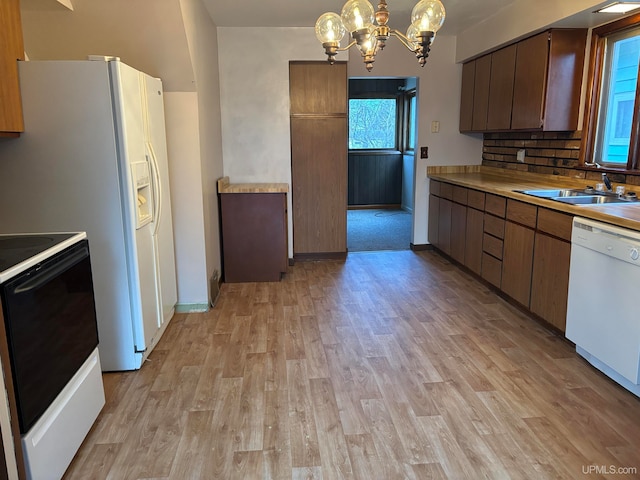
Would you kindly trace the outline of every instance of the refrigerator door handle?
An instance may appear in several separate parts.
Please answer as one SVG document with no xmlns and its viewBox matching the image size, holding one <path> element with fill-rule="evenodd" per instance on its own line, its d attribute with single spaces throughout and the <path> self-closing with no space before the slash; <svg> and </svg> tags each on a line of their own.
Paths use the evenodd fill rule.
<svg viewBox="0 0 640 480">
<path fill-rule="evenodd" d="M 162 187 L 157 159 L 154 151 L 153 146 L 150 142 L 147 142 L 147 149 L 150 157 L 149 162 L 151 167 L 154 186 L 153 190 L 154 194 L 154 229 L 153 236 L 157 235 L 159 228 L 159 222 L 161 217 L 162 199 Z"/>
</svg>

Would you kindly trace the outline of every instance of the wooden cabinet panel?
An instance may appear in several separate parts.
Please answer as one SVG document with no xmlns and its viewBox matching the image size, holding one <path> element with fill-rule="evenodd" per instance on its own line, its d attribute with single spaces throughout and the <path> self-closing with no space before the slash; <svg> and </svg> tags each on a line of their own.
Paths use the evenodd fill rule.
<svg viewBox="0 0 640 480">
<path fill-rule="evenodd" d="M 451 231 L 450 248 L 450 253 L 452 258 L 462 264 L 465 262 L 465 247 L 466 225 L 467 207 L 457 203 L 453 203 L 452 206 Z"/>
<path fill-rule="evenodd" d="M 222 244 L 224 264 L 224 282 L 250 282 L 279 281 L 282 273 L 286 272 L 288 263 L 287 232 L 287 202 L 285 193 L 222 193 L 220 198 L 222 225 Z"/>
<path fill-rule="evenodd" d="M 490 283 L 500 289 L 501 283 L 501 276 L 502 262 L 499 260 L 486 253 L 483 253 L 482 260 L 482 271 L 481 276 Z"/>
<path fill-rule="evenodd" d="M 482 211 L 485 209 L 485 193 L 476 190 L 468 189 L 467 196 L 467 202 L 468 206 Z"/>
<path fill-rule="evenodd" d="M 453 199 L 453 185 L 447 183 L 441 182 L 440 187 L 440 194 L 439 196 L 446 199 L 451 200 Z"/>
<path fill-rule="evenodd" d="M 465 187 L 462 187 L 454 185 L 453 188 L 453 193 L 452 197 L 453 201 L 462 205 L 467 205 L 468 191 Z"/>
<path fill-rule="evenodd" d="M 346 117 L 291 117 L 292 193 L 294 254 L 346 253 L 347 168 L 347 144 L 348 129 Z"/>
<path fill-rule="evenodd" d="M 539 206 L 538 211 L 537 229 L 541 231 L 568 241 L 571 241 L 571 237 L 573 216 L 571 215 L 544 208 L 540 207 Z"/>
<path fill-rule="evenodd" d="M 24 60 L 24 48 L 19 4 L 19 0 L 1 0 L 0 5 L 0 135 L 16 136 L 24 130 L 18 71 L 18 60 Z"/>
<path fill-rule="evenodd" d="M 431 179 L 429 189 L 431 194 L 438 196 L 440 196 L 440 188 L 441 182 L 434 180 Z"/>
<path fill-rule="evenodd" d="M 506 211 L 506 198 L 496 195 L 487 193 L 485 199 L 485 211 L 499 217 L 504 218 Z"/>
<path fill-rule="evenodd" d="M 504 238 L 505 220 L 489 214 L 484 214 L 484 231 L 498 238 Z"/>
<path fill-rule="evenodd" d="M 489 101 L 489 92 L 491 69 L 491 55 L 486 55 L 475 60 L 476 65 L 475 70 L 475 78 L 473 104 L 472 127 L 472 131 L 482 131 L 486 130 L 487 124 L 487 117 Z"/>
<path fill-rule="evenodd" d="M 507 203 L 507 208 L 506 219 L 532 228 L 536 228 L 537 214 L 537 207 L 534 205 L 511 199 L 509 199 Z"/>
<path fill-rule="evenodd" d="M 517 44 L 517 56 L 513 97 L 512 122 L 512 129 L 538 129 L 542 127 L 543 111 L 543 97 L 547 72 L 549 41 L 549 32 L 544 32 L 535 36 L 522 41 Z"/>
<path fill-rule="evenodd" d="M 481 274 L 483 244 L 482 237 L 483 239 L 484 212 L 471 208 L 467 208 L 466 225 L 465 252 L 465 259 L 464 263 L 470 270 L 479 275 Z"/>
<path fill-rule="evenodd" d="M 462 76 L 461 99 L 460 109 L 459 130 L 461 132 L 472 131 L 474 86 L 475 82 L 475 61 L 471 61 L 464 64 L 462 68 Z"/>
<path fill-rule="evenodd" d="M 528 308 L 531 288 L 531 278 L 534 243 L 534 230 L 528 228 L 511 222 L 506 222 L 505 230 L 502 265 L 502 289 L 505 293 L 524 306 Z"/>
<path fill-rule="evenodd" d="M 535 239 L 535 247 L 533 261 L 532 283 L 530 308 L 532 312 L 538 315 L 563 332 L 565 331 L 571 244 L 567 242 L 536 232 Z"/>
<path fill-rule="evenodd" d="M 492 236 L 485 233 L 483 237 L 483 241 L 482 243 L 484 252 L 488 253 L 494 257 L 501 260 L 503 257 L 503 240 Z"/>
<path fill-rule="evenodd" d="M 451 253 L 450 247 L 451 245 L 451 230 L 452 208 L 452 202 L 444 198 L 440 198 L 439 207 L 438 230 L 438 248 L 448 255 Z"/>
<path fill-rule="evenodd" d="M 487 130 L 509 130 L 511 126 L 511 116 L 515 66 L 516 56 L 516 45 L 514 44 L 496 51 L 492 54 L 487 123 Z"/>
<path fill-rule="evenodd" d="M 439 247 L 439 237 L 438 237 L 440 198 L 432 194 L 429 196 L 428 223 L 428 239 L 429 243 L 435 247 Z"/>
<path fill-rule="evenodd" d="M 290 62 L 290 114 L 346 114 L 348 110 L 348 104 L 346 70 L 346 63 L 340 62 L 330 66 L 327 62 Z"/>
</svg>

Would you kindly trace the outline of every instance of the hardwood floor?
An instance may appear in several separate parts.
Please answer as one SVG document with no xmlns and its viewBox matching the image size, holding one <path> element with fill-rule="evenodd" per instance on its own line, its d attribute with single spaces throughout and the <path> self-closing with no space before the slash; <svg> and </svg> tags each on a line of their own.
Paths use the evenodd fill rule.
<svg viewBox="0 0 640 480">
<path fill-rule="evenodd" d="M 217 307 L 206 313 L 176 315 L 141 371 L 104 374 L 107 403 L 64 479 L 369 479 L 506 478 L 521 479 L 640 478 L 640 400 L 605 377 L 578 356 L 570 345 L 510 306 L 484 286 L 433 252 L 398 251 L 350 254 L 346 262 L 298 262 L 279 283 L 224 284 Z"/>
</svg>

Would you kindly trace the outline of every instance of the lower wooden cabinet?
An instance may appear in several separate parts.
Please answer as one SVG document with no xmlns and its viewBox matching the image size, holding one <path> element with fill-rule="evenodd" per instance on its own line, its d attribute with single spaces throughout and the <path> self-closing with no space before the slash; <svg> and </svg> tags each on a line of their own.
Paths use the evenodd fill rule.
<svg viewBox="0 0 640 480">
<path fill-rule="evenodd" d="M 469 269 L 478 275 L 481 274 L 483 246 L 483 237 L 484 213 L 468 206 L 466 214 L 465 256 L 464 263 Z"/>
<path fill-rule="evenodd" d="M 465 247 L 466 229 L 467 207 L 457 203 L 452 204 L 451 226 L 450 253 L 452 258 L 462 264 L 465 264 Z"/>
<path fill-rule="evenodd" d="M 282 273 L 286 272 L 288 263 L 287 230 L 287 202 L 285 193 L 222 193 L 220 197 L 222 224 L 223 269 L 225 282 L 248 282 L 279 281 Z"/>
<path fill-rule="evenodd" d="M 542 233 L 536 233 L 533 264 L 530 310 L 562 331 L 565 332 L 571 246 L 569 242 L 552 237 Z"/>
<path fill-rule="evenodd" d="M 529 303 L 531 284 L 531 278 L 535 233 L 532 229 L 510 222 L 506 222 L 502 266 L 502 290 L 508 295 L 521 304 L 528 307 Z"/>
<path fill-rule="evenodd" d="M 438 228 L 439 224 L 439 206 L 440 198 L 432 193 L 429 197 L 428 220 L 428 239 L 429 243 L 435 247 L 438 247 L 439 243 L 438 233 L 439 234 Z"/>
<path fill-rule="evenodd" d="M 439 205 L 438 228 L 438 240 L 437 247 L 449 256 L 451 250 L 451 229 L 452 207 L 452 202 L 449 200 L 444 198 L 440 198 Z"/>
</svg>

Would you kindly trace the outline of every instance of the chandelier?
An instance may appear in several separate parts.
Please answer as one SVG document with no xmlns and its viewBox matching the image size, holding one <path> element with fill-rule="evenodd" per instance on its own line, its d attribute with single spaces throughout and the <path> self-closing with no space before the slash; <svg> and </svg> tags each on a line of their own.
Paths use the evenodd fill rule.
<svg viewBox="0 0 640 480">
<path fill-rule="evenodd" d="M 415 54 L 420 65 L 424 66 L 436 33 L 444 23 L 445 17 L 445 9 L 440 0 L 421 0 L 414 6 L 411 16 L 411 24 L 405 34 L 388 26 L 389 15 L 386 0 L 380 0 L 377 12 L 368 0 L 349 0 L 342 8 L 341 15 L 331 12 L 325 13 L 318 18 L 315 27 L 316 36 L 322 44 L 330 64 L 334 64 L 337 52 L 346 50 L 355 45 L 359 50 L 368 71 L 372 70 L 375 56 L 383 49 L 388 38 L 394 35 L 409 50 Z M 346 47 L 340 49 L 340 43 L 346 32 L 350 33 L 352 40 Z"/>
</svg>

